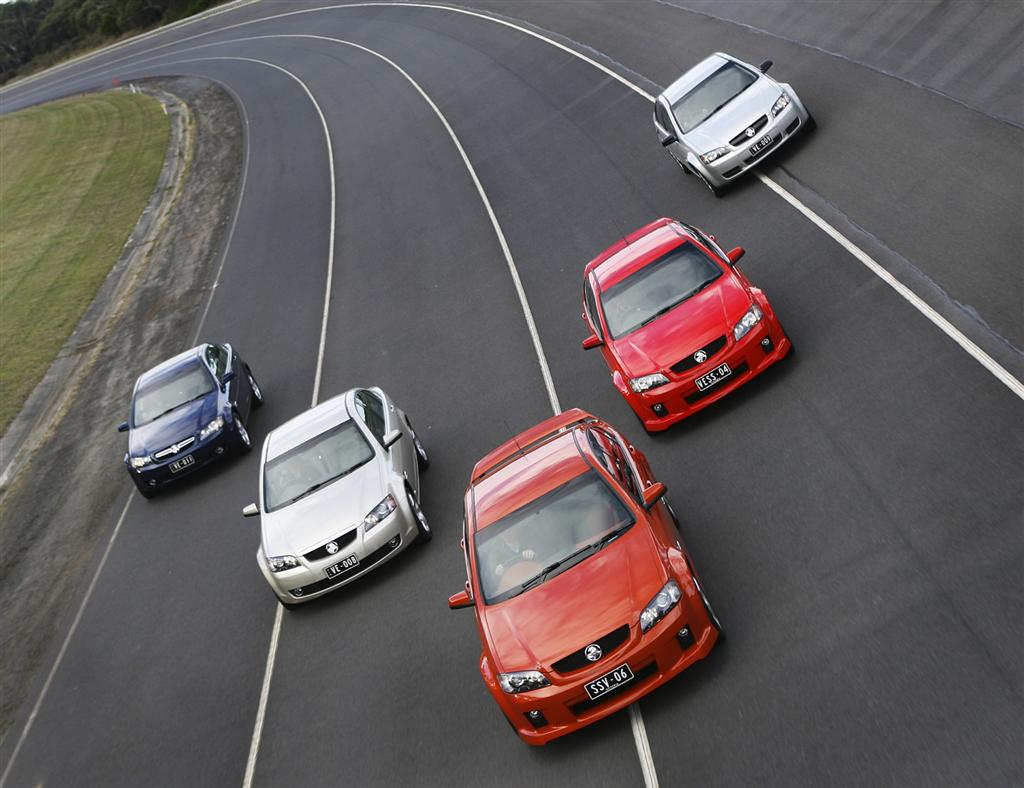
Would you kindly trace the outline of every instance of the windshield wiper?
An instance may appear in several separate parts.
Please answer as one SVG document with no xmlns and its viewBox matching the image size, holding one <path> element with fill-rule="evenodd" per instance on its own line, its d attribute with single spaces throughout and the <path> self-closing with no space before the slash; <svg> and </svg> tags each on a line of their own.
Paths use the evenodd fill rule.
<svg viewBox="0 0 1024 788">
<path fill-rule="evenodd" d="M 522 592 L 545 580 L 548 574 L 558 568 L 587 551 L 598 547 L 599 543 L 585 545 L 585 546 L 565 557 L 547 566 L 539 573 L 532 578 L 524 582 L 520 587 Z"/>
<path fill-rule="evenodd" d="M 637 328 L 644 326 L 656 319 L 703 290 L 718 278 L 717 275 L 703 282 L 695 288 L 689 291 L 677 300 L 663 307 L 639 324 Z"/>
<path fill-rule="evenodd" d="M 177 404 L 160 413 L 148 422 L 149 423 L 187 404 L 207 396 L 211 392 L 205 392 L 190 399 Z"/>
<path fill-rule="evenodd" d="M 301 493 L 290 499 L 289 502 L 290 503 L 294 502 L 307 495 L 315 491 L 328 482 L 325 481 L 314 484 Z"/>
<path fill-rule="evenodd" d="M 607 534 L 596 542 L 591 545 L 593 547 L 597 547 L 598 551 L 613 540 L 621 535 L 635 523 L 629 522 Z"/>
</svg>

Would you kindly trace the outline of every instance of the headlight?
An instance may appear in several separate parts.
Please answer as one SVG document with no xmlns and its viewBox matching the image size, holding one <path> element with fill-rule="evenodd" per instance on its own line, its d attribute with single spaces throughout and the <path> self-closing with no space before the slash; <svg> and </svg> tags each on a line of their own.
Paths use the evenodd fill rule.
<svg viewBox="0 0 1024 788">
<path fill-rule="evenodd" d="M 141 468 L 153 462 L 152 457 L 148 456 L 132 457 L 130 460 L 131 466 L 134 468 Z"/>
<path fill-rule="evenodd" d="M 268 566 L 272 572 L 279 572 L 300 566 L 300 563 L 295 556 L 285 555 L 286 556 L 270 557 L 266 559 Z"/>
<path fill-rule="evenodd" d="M 728 153 L 730 149 L 727 147 L 719 147 L 699 156 L 700 160 L 705 164 L 709 164 Z"/>
<path fill-rule="evenodd" d="M 763 318 L 763 312 L 757 304 L 753 304 L 750 308 L 744 315 L 734 328 L 734 337 L 737 341 L 743 337 L 753 327 Z"/>
<path fill-rule="evenodd" d="M 200 432 L 199 439 L 202 440 L 219 431 L 223 428 L 224 421 L 223 417 L 219 416 L 207 424 Z"/>
<path fill-rule="evenodd" d="M 776 116 L 786 108 L 790 103 L 790 98 L 784 93 L 776 100 L 771 109 L 772 117 Z"/>
<path fill-rule="evenodd" d="M 517 694 L 542 688 L 550 684 L 546 677 L 538 671 L 533 670 L 508 673 L 499 673 L 498 677 L 502 688 L 506 693 Z"/>
<path fill-rule="evenodd" d="M 681 591 L 675 580 L 669 580 L 649 603 L 640 614 L 639 621 L 643 632 L 647 632 L 658 621 L 676 606 L 681 597 Z"/>
<path fill-rule="evenodd" d="M 397 502 L 394 496 L 390 494 L 369 512 L 365 517 L 363 521 L 364 532 L 368 532 L 395 511 L 397 507 Z"/>
<path fill-rule="evenodd" d="M 656 387 L 670 383 L 666 376 L 660 373 L 655 373 L 648 375 L 630 379 L 629 384 L 635 393 L 641 393 Z"/>
</svg>

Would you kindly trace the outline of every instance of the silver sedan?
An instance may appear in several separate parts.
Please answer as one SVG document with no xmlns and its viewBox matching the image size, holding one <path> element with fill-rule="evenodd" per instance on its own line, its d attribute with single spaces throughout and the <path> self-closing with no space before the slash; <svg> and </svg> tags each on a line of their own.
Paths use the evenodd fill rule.
<svg viewBox="0 0 1024 788">
<path fill-rule="evenodd" d="M 790 85 L 776 82 L 765 73 L 773 63 L 769 59 L 756 68 L 720 51 L 705 59 L 674 82 L 656 99 L 654 122 L 659 140 L 685 172 L 696 174 L 718 197 L 729 183 L 777 149 L 800 130 L 812 128 L 815 122 Z"/>
<path fill-rule="evenodd" d="M 275 429 L 264 440 L 261 463 L 259 501 L 243 508 L 244 516 L 261 516 L 261 540 L 257 555 L 258 566 L 274 593 L 286 608 L 308 601 L 352 581 L 394 557 L 412 543 L 430 541 L 432 534 L 420 504 L 420 470 L 428 465 L 428 455 L 406 416 L 380 388 L 353 389 L 322 403 Z"/>
</svg>

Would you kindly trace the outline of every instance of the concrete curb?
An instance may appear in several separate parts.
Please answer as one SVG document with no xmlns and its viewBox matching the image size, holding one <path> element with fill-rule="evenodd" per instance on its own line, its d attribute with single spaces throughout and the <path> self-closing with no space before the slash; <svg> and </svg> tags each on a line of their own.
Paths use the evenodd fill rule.
<svg viewBox="0 0 1024 788">
<path fill-rule="evenodd" d="M 169 215 L 177 201 L 192 158 L 195 143 L 194 122 L 186 104 L 170 93 L 136 85 L 120 89 L 146 93 L 160 101 L 171 122 L 171 129 L 167 155 L 149 202 L 98 292 L 42 379 L 33 390 L 22 408 L 0 440 L 0 462 L 4 463 L 0 477 L 0 496 L 4 493 L 56 427 L 78 393 L 79 383 L 95 362 L 111 325 L 117 322 L 149 259 L 150 251 L 160 237 Z"/>
</svg>

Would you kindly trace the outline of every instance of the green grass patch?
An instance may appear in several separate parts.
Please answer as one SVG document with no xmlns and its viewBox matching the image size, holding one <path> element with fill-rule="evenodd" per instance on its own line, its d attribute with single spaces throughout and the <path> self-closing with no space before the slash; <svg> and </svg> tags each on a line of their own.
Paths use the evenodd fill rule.
<svg viewBox="0 0 1024 788">
<path fill-rule="evenodd" d="M 115 262 L 151 196 L 167 152 L 170 123 L 156 99 L 140 94 L 110 92 L 64 100 L 0 117 L 0 435 L 6 430 L 73 330 Z"/>
</svg>

